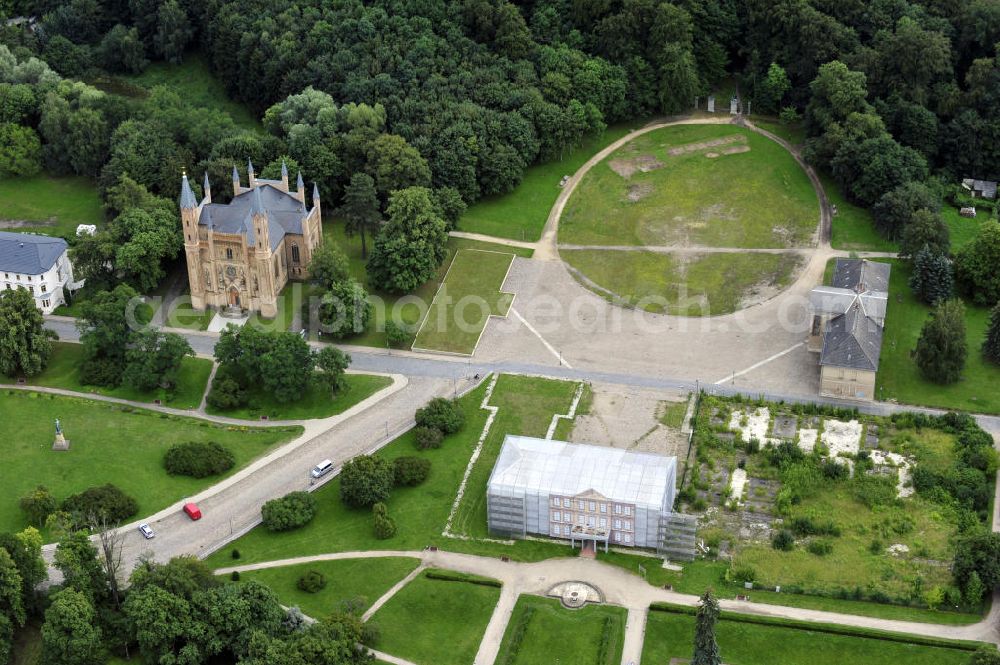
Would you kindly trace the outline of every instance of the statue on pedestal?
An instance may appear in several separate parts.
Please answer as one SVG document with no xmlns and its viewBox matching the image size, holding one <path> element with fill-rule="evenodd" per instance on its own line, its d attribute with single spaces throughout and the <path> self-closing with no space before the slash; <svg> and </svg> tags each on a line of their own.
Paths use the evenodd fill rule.
<svg viewBox="0 0 1000 665">
<path fill-rule="evenodd" d="M 60 421 L 57 417 L 55 420 L 55 439 L 52 448 L 54 450 L 69 450 L 70 442 L 65 438 Z"/>
</svg>

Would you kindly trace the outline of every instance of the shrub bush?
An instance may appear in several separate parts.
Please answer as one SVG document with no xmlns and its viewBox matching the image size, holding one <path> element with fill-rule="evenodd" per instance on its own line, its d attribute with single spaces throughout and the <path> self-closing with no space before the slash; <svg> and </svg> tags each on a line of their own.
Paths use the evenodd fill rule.
<svg viewBox="0 0 1000 665">
<path fill-rule="evenodd" d="M 316 593 L 322 590 L 326 587 L 327 582 L 324 575 L 317 571 L 311 570 L 302 575 L 297 581 L 296 585 L 298 589 L 308 593 Z"/>
<path fill-rule="evenodd" d="M 353 507 L 367 507 L 379 502 L 384 502 L 389 498 L 394 481 L 394 472 L 392 464 L 383 458 L 366 455 L 361 455 L 350 460 L 344 464 L 340 476 L 340 492 L 342 501 L 346 504 Z"/>
<path fill-rule="evenodd" d="M 424 407 L 418 409 L 415 415 L 415 419 L 418 426 L 436 429 L 445 435 L 454 433 L 460 430 L 464 424 L 464 414 L 459 407 L 456 402 L 443 398 L 435 398 Z"/>
<path fill-rule="evenodd" d="M 234 548 L 231 553 L 231 555 L 232 559 L 237 560 L 241 558 L 241 554 L 239 550 Z"/>
<path fill-rule="evenodd" d="M 407 456 L 403 456 L 393 460 L 394 482 L 396 486 L 414 486 L 424 482 L 429 474 L 431 466 L 431 461 L 423 457 Z"/>
<path fill-rule="evenodd" d="M 807 547 L 807 551 L 818 556 L 824 556 L 830 554 L 833 548 L 832 542 L 826 539 L 817 539 L 819 540 L 814 540 L 808 543 Z"/>
<path fill-rule="evenodd" d="M 102 486 L 88 488 L 82 492 L 69 497 L 62 502 L 61 510 L 70 514 L 75 525 L 80 527 L 89 525 L 92 519 L 105 520 L 110 523 L 121 522 L 133 517 L 138 511 L 138 504 L 134 499 L 112 484 L 107 484 Z"/>
<path fill-rule="evenodd" d="M 231 469 L 235 463 L 235 459 L 231 451 L 216 442 L 188 442 L 175 445 L 168 449 L 164 458 L 164 466 L 170 475 L 183 475 L 198 478 L 202 478 L 223 473 Z"/>
<path fill-rule="evenodd" d="M 414 430 L 414 432 L 417 448 L 423 450 L 440 447 L 443 440 L 443 435 L 440 430 L 434 428 L 418 426 Z"/>
<path fill-rule="evenodd" d="M 298 491 L 287 494 L 283 497 L 267 501 L 262 508 L 263 523 L 270 531 L 285 531 L 303 526 L 309 522 L 315 517 L 316 507 L 316 501 L 314 496 L 308 492 Z"/>
<path fill-rule="evenodd" d="M 58 505 L 56 500 L 45 486 L 39 485 L 33 490 L 20 498 L 19 504 L 21 509 L 25 514 L 32 525 L 39 527 L 43 526 L 47 518 L 58 509 Z"/>
<path fill-rule="evenodd" d="M 393 519 L 389 517 L 384 503 L 378 502 L 373 505 L 373 530 L 376 538 L 382 540 L 391 538 L 396 534 L 397 528 Z"/>
<path fill-rule="evenodd" d="M 772 545 L 774 549 L 784 551 L 791 551 L 794 547 L 794 535 L 789 529 L 782 529 L 775 534 L 772 539 Z"/>
<path fill-rule="evenodd" d="M 391 320 L 387 320 L 385 324 L 385 331 L 388 344 L 393 348 L 397 348 L 401 346 L 406 342 L 407 336 L 407 332 L 398 324 Z"/>
<path fill-rule="evenodd" d="M 241 576 L 239 571 L 233 571 L 230 577 L 232 581 L 236 582 L 240 580 Z"/>
<path fill-rule="evenodd" d="M 246 405 L 248 397 L 241 381 L 234 371 L 225 365 L 221 365 L 218 369 L 212 383 L 210 391 L 206 398 L 206 402 L 212 407 L 222 410 L 234 409 Z"/>
</svg>

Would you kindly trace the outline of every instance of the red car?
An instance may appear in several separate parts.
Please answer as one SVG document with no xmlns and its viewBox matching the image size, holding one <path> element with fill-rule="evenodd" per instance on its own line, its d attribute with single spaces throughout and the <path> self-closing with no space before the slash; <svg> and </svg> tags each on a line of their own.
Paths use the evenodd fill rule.
<svg viewBox="0 0 1000 665">
<path fill-rule="evenodd" d="M 198 506 L 194 503 L 188 503 L 184 505 L 183 510 L 188 516 L 191 520 L 195 521 L 201 519 L 202 514 Z"/>
</svg>

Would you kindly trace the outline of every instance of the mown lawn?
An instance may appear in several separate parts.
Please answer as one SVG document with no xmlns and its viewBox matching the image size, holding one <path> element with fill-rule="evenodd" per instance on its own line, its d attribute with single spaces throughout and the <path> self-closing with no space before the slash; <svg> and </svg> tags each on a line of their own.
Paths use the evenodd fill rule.
<svg viewBox="0 0 1000 665">
<path fill-rule="evenodd" d="M 5 389 L 0 395 L 0 487 L 4 489 L 0 507 L 0 532 L 19 530 L 28 525 L 18 506 L 18 499 L 39 484 L 47 486 L 59 500 L 92 486 L 112 482 L 136 499 L 139 505 L 137 517 L 151 514 L 218 481 L 220 477 L 200 479 L 168 475 L 162 466 L 163 455 L 171 445 L 189 441 L 215 441 L 232 450 L 236 460 L 233 472 L 269 450 L 301 433 L 301 427 L 257 428 L 223 426 L 197 420 L 89 400 Z M 72 443 L 69 452 L 51 451 L 56 417 L 60 419 L 66 437 Z"/>
<path fill-rule="evenodd" d="M 789 627 L 754 624 L 722 619 L 717 623 L 716 634 L 722 658 L 727 665 L 832 665 L 854 664 L 877 665 L 965 665 L 971 654 L 966 650 L 916 645 L 872 638 L 840 635 Z M 650 611 L 647 623 L 642 661 L 650 663 L 668 663 L 671 658 L 691 659 L 693 651 L 695 620 L 693 616 L 655 611 Z"/>
<path fill-rule="evenodd" d="M 487 521 L 486 488 L 490 475 L 501 450 L 505 436 L 509 434 L 539 437 L 545 436 L 553 415 L 568 412 L 579 384 L 573 382 L 514 375 L 500 375 L 489 404 L 499 407 L 493 424 L 470 476 L 466 489 L 452 525 L 453 532 L 474 537 L 488 537 Z"/>
<path fill-rule="evenodd" d="M 125 82 L 147 89 L 160 85 L 166 86 L 180 94 L 183 100 L 194 106 L 217 110 L 228 114 L 237 125 L 245 129 L 264 132 L 260 122 L 246 106 L 228 97 L 221 82 L 213 76 L 209 68 L 207 59 L 202 53 L 192 52 L 185 55 L 183 63 L 176 65 L 165 62 L 154 62 L 140 74 L 121 77 Z"/>
<path fill-rule="evenodd" d="M 260 388 L 249 390 L 248 405 L 237 409 L 222 410 L 206 405 L 206 411 L 211 414 L 243 419 L 258 420 L 264 415 L 273 420 L 300 420 L 331 417 L 345 411 L 393 383 L 391 378 L 378 375 L 354 373 L 345 375 L 346 386 L 331 397 L 326 391 L 312 384 L 300 398 L 287 403 L 279 403 Z"/>
<path fill-rule="evenodd" d="M 700 254 L 591 249 L 576 250 L 560 249 L 560 257 L 601 289 L 594 289 L 585 279 L 581 282 L 609 301 L 617 300 L 608 291 L 630 305 L 652 312 L 696 316 L 718 315 L 732 312 L 768 298 L 786 288 L 793 280 L 802 260 L 801 255 L 794 253 L 743 253 L 733 252 Z"/>
<path fill-rule="evenodd" d="M 763 129 L 772 133 L 794 145 L 801 145 L 805 140 L 805 130 L 801 122 L 785 123 L 774 117 L 756 116 L 751 119 L 753 124 Z"/>
<path fill-rule="evenodd" d="M 728 125 L 678 125 L 647 132 L 617 150 L 585 175 L 567 204 L 560 221 L 559 243 L 587 245 L 702 245 L 718 247 L 781 248 L 811 245 L 819 219 L 819 204 L 809 179 L 789 152 L 775 142 L 750 130 Z M 704 141 L 730 141 L 721 145 L 704 145 Z"/>
<path fill-rule="evenodd" d="M 376 310 L 368 329 L 361 334 L 343 339 L 342 343 L 385 348 L 387 344 L 384 326 L 385 320 L 396 320 L 410 329 L 404 345 L 408 348 L 413 342 L 417 331 L 437 292 L 454 256 L 460 249 L 475 249 L 529 257 L 533 254 L 533 250 L 451 237 L 448 242 L 448 253 L 434 277 L 409 294 L 396 294 L 374 289 L 368 281 L 365 267 L 366 259 L 361 258 L 361 236 L 346 237 L 343 223 L 338 220 L 327 220 L 324 224 L 324 235 L 338 245 L 348 257 L 351 276 L 367 287 Z M 318 322 L 309 322 L 310 331 L 318 328 Z M 305 300 L 311 295 L 321 296 L 320 293 L 308 293 Z M 368 244 L 370 250 L 372 241 L 369 237 Z"/>
<path fill-rule="evenodd" d="M 960 216 L 958 208 L 954 207 L 946 202 L 942 202 L 941 215 L 949 227 L 952 253 L 956 252 L 977 237 L 980 225 L 990 218 L 988 210 L 981 210 L 978 218 L 967 218 Z"/>
<path fill-rule="evenodd" d="M 100 197 L 96 185 L 88 178 L 75 176 L 58 177 L 41 174 L 28 178 L 0 178 L 0 222 L 7 220 L 37 222 L 27 227 L 7 228 L 0 225 L 0 230 L 19 232 L 25 231 L 68 238 L 75 237 L 77 224 L 92 224 L 100 226 L 104 223 L 104 214 Z"/>
<path fill-rule="evenodd" d="M 854 204 L 847 200 L 838 184 L 828 174 L 818 173 L 831 205 L 836 206 L 837 212 L 832 220 L 831 235 L 831 246 L 835 249 L 854 251 L 882 251 L 893 252 L 898 250 L 898 245 L 894 242 L 883 238 L 874 225 L 870 211 Z"/>
<path fill-rule="evenodd" d="M 877 377 L 877 397 L 882 400 L 896 400 L 903 403 L 983 413 L 1000 413 L 1000 392 L 996 388 L 1000 378 L 1000 367 L 986 361 L 980 351 L 984 334 L 989 320 L 989 310 L 966 303 L 966 316 L 968 355 L 962 380 L 952 385 L 940 385 L 924 379 L 911 356 L 925 321 L 932 309 L 917 300 L 908 285 L 911 270 L 906 262 L 895 260 L 890 279 L 890 293 L 879 370 Z"/>
<path fill-rule="evenodd" d="M 587 605 L 577 610 L 566 610 L 557 599 L 526 595 L 520 595 L 510 620 L 496 661 L 497 665 L 550 665 L 554 663 L 579 664 L 616 665 L 620 662 L 624 636 L 624 628 L 627 611 L 623 608 L 609 605 Z M 512 650 L 512 636 L 517 631 L 524 631 L 519 648 Z M 602 659 L 602 641 L 604 648 Z"/>
<path fill-rule="evenodd" d="M 293 531 L 277 533 L 258 528 L 232 543 L 241 553 L 241 562 L 247 563 L 329 552 L 384 549 L 419 550 L 430 544 L 454 551 L 507 555 L 517 560 L 538 560 L 556 556 L 574 556 L 570 548 L 546 542 L 520 541 L 511 546 L 447 539 L 441 536 L 459 485 L 488 415 L 480 406 L 486 387 L 486 383 L 458 400 L 466 418 L 464 429 L 446 438 L 440 448 L 420 451 L 416 448 L 412 431 L 403 435 L 376 454 L 389 459 L 409 455 L 424 457 L 433 463 L 428 479 L 420 486 L 395 488 L 387 504 L 389 514 L 396 522 L 399 531 L 392 539 L 375 540 L 372 530 L 371 510 L 347 508 L 339 498 L 340 482 L 336 477 L 317 491 L 317 515 L 311 523 Z M 502 433 L 543 434 L 553 413 L 566 412 L 575 384 L 537 378 L 502 375 L 493 396 L 493 403 L 502 406 L 492 430 L 491 439 L 502 438 Z M 213 568 L 234 565 L 226 550 L 210 556 L 207 561 Z M 485 486 L 481 477 L 474 474 L 468 486 L 467 499 L 474 490 L 481 494 Z M 475 532 L 486 532 L 485 512 Z M 484 469 L 488 478 L 489 462 L 475 468 Z M 531 407 L 522 412 L 518 408 L 525 405 Z"/>
<path fill-rule="evenodd" d="M 193 409 L 198 407 L 205 392 L 208 378 L 211 372 L 212 361 L 200 358 L 186 357 L 182 360 L 178 383 L 171 391 L 160 389 L 146 392 L 138 391 L 127 385 L 123 384 L 115 388 L 108 388 L 82 384 L 80 377 L 80 366 L 83 361 L 84 349 L 81 344 L 55 342 L 48 366 L 42 373 L 27 379 L 27 385 L 43 386 L 96 394 L 130 400 L 151 403 L 158 398 L 163 405 L 181 409 Z M 4 381 L 13 382 L 13 377 L 5 377 Z"/>
<path fill-rule="evenodd" d="M 577 148 L 564 155 L 562 159 L 532 166 L 527 169 L 520 184 L 510 193 L 484 198 L 468 208 L 458 223 L 459 230 L 518 240 L 535 241 L 539 239 L 550 211 L 561 191 L 559 184 L 564 175 L 572 175 L 597 152 L 645 123 L 640 121 L 610 126 L 601 134 L 589 137 Z"/>
<path fill-rule="evenodd" d="M 286 606 L 297 606 L 306 615 L 316 619 L 321 619 L 338 610 L 347 602 L 358 602 L 357 610 L 363 612 L 394 585 L 419 566 L 419 560 L 414 558 L 386 557 L 382 558 L 323 561 L 241 573 L 240 581 L 255 580 L 268 586 L 276 593 L 281 603 Z M 311 570 L 318 572 L 325 576 L 326 585 L 321 591 L 314 593 L 305 592 L 297 587 L 298 579 Z M 241 561 L 234 560 L 232 565 L 238 565 Z"/>
<path fill-rule="evenodd" d="M 513 294 L 504 293 L 500 290 L 514 258 L 514 254 L 472 249 L 465 249 L 457 252 L 418 332 L 413 345 L 415 349 L 442 351 L 472 355 L 490 317 L 506 315 L 513 301 Z"/>
<path fill-rule="evenodd" d="M 413 580 L 388 601 L 370 620 L 380 627 L 381 637 L 374 647 L 388 654 L 406 659 L 419 665 L 467 665 L 474 660 L 487 625 L 500 595 L 500 588 L 457 581 L 447 581 L 428 578 L 424 574 Z"/>
</svg>

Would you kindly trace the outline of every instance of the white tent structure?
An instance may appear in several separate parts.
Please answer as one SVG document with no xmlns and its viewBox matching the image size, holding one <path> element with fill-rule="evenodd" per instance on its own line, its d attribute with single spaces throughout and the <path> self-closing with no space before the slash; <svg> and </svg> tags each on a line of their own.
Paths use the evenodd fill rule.
<svg viewBox="0 0 1000 665">
<path fill-rule="evenodd" d="M 676 478 L 676 458 L 607 447 L 507 435 L 489 481 L 487 495 L 489 528 L 494 534 L 521 539 L 529 533 L 596 544 L 645 547 L 662 549 L 665 525 L 673 512 Z"/>
</svg>

